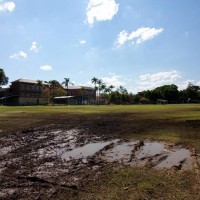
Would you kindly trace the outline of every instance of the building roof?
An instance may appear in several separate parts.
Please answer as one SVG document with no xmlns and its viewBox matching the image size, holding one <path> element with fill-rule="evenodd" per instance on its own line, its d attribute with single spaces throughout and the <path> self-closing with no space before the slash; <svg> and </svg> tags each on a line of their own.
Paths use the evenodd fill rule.
<svg viewBox="0 0 200 200">
<path fill-rule="evenodd" d="M 36 80 L 32 80 L 24 78 L 23 78 L 16 80 L 11 83 L 18 82 L 27 83 L 31 83 L 36 84 L 38 82 Z"/>
<path fill-rule="evenodd" d="M 68 90 L 69 89 L 73 90 L 71 89 L 77 90 L 75 89 L 79 90 L 83 88 L 86 90 L 94 90 L 94 88 L 85 86 L 68 86 Z M 67 89 L 65 86 L 62 88 Z"/>
<path fill-rule="evenodd" d="M 25 83 L 37 84 L 38 83 L 37 80 L 31 80 L 26 78 L 22 78 L 17 80 L 16 80 L 10 83 L 18 82 Z M 46 84 L 43 80 L 43 84 L 46 85 L 47 83 Z"/>
</svg>

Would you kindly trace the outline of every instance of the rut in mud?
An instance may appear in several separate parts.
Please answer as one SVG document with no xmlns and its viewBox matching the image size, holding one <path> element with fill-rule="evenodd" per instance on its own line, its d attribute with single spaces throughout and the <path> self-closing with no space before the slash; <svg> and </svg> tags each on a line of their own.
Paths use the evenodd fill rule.
<svg viewBox="0 0 200 200">
<path fill-rule="evenodd" d="M 21 188 L 26 192 L 24 198 L 26 198 L 26 195 L 34 194 L 35 186 L 42 184 L 52 188 L 58 187 L 73 193 L 81 186 L 82 180 L 88 177 L 88 172 L 93 174 L 94 180 L 106 165 L 123 165 L 149 167 L 161 170 L 168 169 L 178 169 L 176 170 L 191 169 L 194 167 L 199 156 L 187 149 L 155 141 L 132 141 L 121 139 L 112 138 L 105 135 L 98 136 L 85 134 L 85 131 L 81 129 L 72 129 L 68 131 L 60 130 L 33 129 L 1 137 L 0 156 L 0 171 L 1 183 L 0 198 L 8 198 L 21 196 Z M 53 191 L 49 191 L 49 198 L 53 193 Z"/>
</svg>

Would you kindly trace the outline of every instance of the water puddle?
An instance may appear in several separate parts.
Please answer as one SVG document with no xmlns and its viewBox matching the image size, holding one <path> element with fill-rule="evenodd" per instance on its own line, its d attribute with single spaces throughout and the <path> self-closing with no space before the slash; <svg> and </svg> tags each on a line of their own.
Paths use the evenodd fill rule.
<svg viewBox="0 0 200 200">
<path fill-rule="evenodd" d="M 168 169 L 173 167 L 176 166 L 180 166 L 178 165 L 186 163 L 190 166 L 191 164 L 189 160 L 190 156 L 190 151 L 186 149 L 181 149 L 173 151 L 166 157 L 166 159 L 160 162 L 156 167 L 157 168 L 164 168 Z"/>
<path fill-rule="evenodd" d="M 106 151 L 103 151 L 102 154 L 103 154 L 102 159 L 103 159 L 109 162 L 113 162 L 116 161 L 125 163 L 130 161 L 131 155 L 132 155 L 132 151 L 137 143 L 138 142 L 125 142 L 127 143 L 122 143 L 117 145 L 110 149 Z"/>
<path fill-rule="evenodd" d="M 142 159 L 146 158 L 153 157 L 160 154 L 164 151 L 164 145 L 160 143 L 156 142 L 150 142 L 152 143 L 148 142 L 150 143 L 145 143 L 144 146 L 141 147 L 141 150 L 138 151 L 135 156 L 138 159 Z"/>
<path fill-rule="evenodd" d="M 58 155 L 60 155 L 61 159 L 65 161 L 76 160 L 81 159 L 85 161 L 84 163 L 87 164 L 87 158 L 94 156 L 92 159 L 97 159 L 97 158 L 110 163 L 115 162 L 126 164 L 134 165 L 142 164 L 150 166 L 155 166 L 155 168 L 162 169 L 167 168 L 167 169 L 178 166 L 181 162 L 181 169 L 184 162 L 184 166 L 188 165 L 189 166 L 193 166 L 189 159 L 190 155 L 190 151 L 186 149 L 165 149 L 165 145 L 161 143 L 157 142 L 130 141 L 113 140 L 111 141 L 105 141 L 107 142 L 102 141 L 94 143 L 90 143 L 80 147 L 73 147 L 72 150 L 63 148 L 59 151 Z"/>
<path fill-rule="evenodd" d="M 87 144 L 81 147 L 73 149 L 73 150 L 65 152 L 61 155 L 61 158 L 64 160 L 68 160 L 66 161 L 74 159 L 86 158 L 90 156 L 92 156 L 108 145 L 112 143 L 112 141 L 108 141 L 110 142 L 105 142 L 93 143 Z"/>
</svg>

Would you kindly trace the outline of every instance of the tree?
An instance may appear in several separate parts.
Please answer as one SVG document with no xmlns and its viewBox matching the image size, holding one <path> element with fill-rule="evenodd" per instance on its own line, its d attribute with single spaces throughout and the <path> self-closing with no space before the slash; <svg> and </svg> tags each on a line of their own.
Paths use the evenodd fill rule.
<svg viewBox="0 0 200 200">
<path fill-rule="evenodd" d="M 49 82 L 51 91 L 52 97 L 55 97 L 55 91 L 57 84 L 58 86 L 58 81 L 54 80 L 50 80 Z"/>
<path fill-rule="evenodd" d="M 110 92 L 112 92 L 112 90 L 116 87 L 112 85 L 110 85 L 109 88 L 110 88 Z"/>
<path fill-rule="evenodd" d="M 49 103 L 49 99 L 51 98 L 51 94 L 50 89 L 49 87 L 45 87 L 42 92 L 42 93 L 45 99 L 46 98 L 47 99 L 47 103 Z"/>
<path fill-rule="evenodd" d="M 200 86 L 193 85 L 192 83 L 189 83 L 187 88 L 184 90 L 185 96 L 187 99 L 188 101 L 190 98 L 190 101 L 199 101 L 200 99 L 199 100 L 200 94 Z"/>
<path fill-rule="evenodd" d="M 97 89 L 97 85 L 96 87 L 98 80 L 98 78 L 94 77 L 91 79 L 92 84 L 93 83 L 95 87 L 95 94 L 96 94 Z M 96 103 L 96 98 L 95 101 Z M 95 96 L 96 96 L 97 95 L 95 95 Z"/>
<path fill-rule="evenodd" d="M 66 96 L 68 96 L 68 90 L 69 84 L 73 85 L 74 84 L 70 82 L 70 78 L 64 78 L 64 81 L 61 83 L 65 85 L 66 89 Z M 68 97 L 67 99 L 67 105 L 68 103 Z"/>
<path fill-rule="evenodd" d="M 97 82 L 98 86 L 98 90 L 99 102 L 100 104 L 100 96 L 101 86 L 103 82 L 101 79 L 98 79 Z"/>
<path fill-rule="evenodd" d="M 66 93 L 65 90 L 64 90 L 61 88 L 56 88 L 55 91 L 55 95 L 56 97 L 65 96 Z"/>
<path fill-rule="evenodd" d="M 62 87 L 58 81 L 56 80 L 50 80 L 49 82 L 45 81 L 45 84 L 46 82 L 49 86 L 51 98 L 52 101 L 52 103 L 55 96 L 55 89 L 59 87 Z"/>
<path fill-rule="evenodd" d="M 0 68 L 0 86 L 3 85 L 7 85 L 8 83 L 9 78 L 7 77 L 6 76 L 3 69 Z"/>
<path fill-rule="evenodd" d="M 38 92 L 38 98 L 37 102 L 39 105 L 39 101 L 41 92 L 43 85 L 43 81 L 41 80 L 37 80 Z"/>
</svg>

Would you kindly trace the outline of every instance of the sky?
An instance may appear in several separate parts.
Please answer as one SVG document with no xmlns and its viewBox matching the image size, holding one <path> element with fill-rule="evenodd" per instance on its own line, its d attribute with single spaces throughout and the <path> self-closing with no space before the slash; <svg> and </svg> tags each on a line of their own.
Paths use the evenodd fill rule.
<svg viewBox="0 0 200 200">
<path fill-rule="evenodd" d="M 48 81 L 53 80 L 64 81 L 64 78 L 68 78 L 76 85 L 91 85 L 91 79 L 94 77 L 101 79 L 108 85 L 113 85 L 116 87 L 123 86 L 130 92 L 136 93 L 144 90 L 153 89 L 159 86 L 167 84 L 176 84 L 180 90 L 186 88 L 189 82 L 195 85 L 200 85 L 200 0 L 194 0 L 80 0 L 59 0 L 55 1 L 45 0 L 0 0 L 0 68 L 3 68 L 10 82 L 22 78 Z"/>
</svg>

